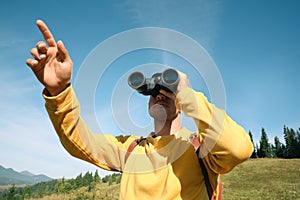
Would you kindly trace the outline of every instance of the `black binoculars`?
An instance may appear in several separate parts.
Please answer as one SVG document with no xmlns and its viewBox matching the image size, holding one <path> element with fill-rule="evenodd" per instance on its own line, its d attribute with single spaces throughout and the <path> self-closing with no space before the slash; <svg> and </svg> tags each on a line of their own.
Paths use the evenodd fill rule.
<svg viewBox="0 0 300 200">
<path fill-rule="evenodd" d="M 145 78 L 144 74 L 140 72 L 133 72 L 128 78 L 128 82 L 129 86 L 136 90 L 140 93 L 144 95 L 150 95 L 154 97 L 156 97 L 161 89 L 166 90 L 164 91 L 175 93 L 177 90 L 177 88 L 179 80 L 179 75 L 177 71 L 173 69 L 169 68 L 170 69 L 167 69 L 161 73 L 157 73 L 151 76 L 153 77 L 149 78 Z"/>
</svg>

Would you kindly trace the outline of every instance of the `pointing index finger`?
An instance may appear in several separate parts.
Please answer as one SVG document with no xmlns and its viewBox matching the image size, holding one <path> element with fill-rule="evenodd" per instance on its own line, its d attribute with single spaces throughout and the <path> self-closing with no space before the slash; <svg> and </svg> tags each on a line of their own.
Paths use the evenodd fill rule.
<svg viewBox="0 0 300 200">
<path fill-rule="evenodd" d="M 45 23 L 41 20 L 37 20 L 36 23 L 43 36 L 47 43 L 49 47 L 55 47 L 56 45 L 55 39 L 54 38 L 52 34 Z"/>
</svg>

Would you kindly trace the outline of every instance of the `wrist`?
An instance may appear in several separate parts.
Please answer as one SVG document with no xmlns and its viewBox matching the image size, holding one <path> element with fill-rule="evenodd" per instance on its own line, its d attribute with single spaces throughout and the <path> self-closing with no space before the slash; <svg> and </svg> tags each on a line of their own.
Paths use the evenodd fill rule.
<svg viewBox="0 0 300 200">
<path fill-rule="evenodd" d="M 47 96 L 56 96 L 60 94 L 62 92 L 67 88 L 68 88 L 71 83 L 69 83 L 65 85 L 57 88 L 51 88 L 47 87 L 44 89 L 46 89 L 45 91 Z"/>
</svg>

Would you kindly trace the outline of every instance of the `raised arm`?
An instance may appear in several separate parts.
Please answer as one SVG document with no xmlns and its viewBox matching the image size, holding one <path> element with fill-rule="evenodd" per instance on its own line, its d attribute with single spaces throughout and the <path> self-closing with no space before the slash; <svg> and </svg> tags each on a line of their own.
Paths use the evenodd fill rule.
<svg viewBox="0 0 300 200">
<path fill-rule="evenodd" d="M 53 125 L 62 144 L 70 154 L 80 159 L 87 161 L 107 170 L 122 170 L 122 165 L 125 152 L 123 149 L 123 143 L 126 141 L 122 141 L 111 135 L 93 134 L 84 121 L 80 118 L 80 107 L 75 94 L 70 83 L 72 72 L 73 63 L 64 44 L 60 41 L 56 42 L 52 34 L 44 22 L 39 19 L 36 23 L 46 42 L 40 41 L 37 43 L 35 48 L 30 51 L 33 57 L 26 60 L 27 65 L 31 68 L 37 78 L 45 87 L 43 94 L 46 101 L 46 108 Z"/>
<path fill-rule="evenodd" d="M 195 91 L 189 87 L 188 77 L 184 74 L 180 72 L 180 79 L 176 96 L 170 93 L 163 91 L 160 92 L 175 100 L 178 109 L 183 111 L 185 115 L 193 118 L 198 128 L 198 133 L 201 145 L 200 150 L 204 159 L 211 170 L 218 174 L 228 172 L 238 164 L 249 158 L 253 150 L 253 146 L 249 136 L 242 127 L 230 118 L 225 111 L 217 107 L 209 102 L 203 93 Z"/>
</svg>

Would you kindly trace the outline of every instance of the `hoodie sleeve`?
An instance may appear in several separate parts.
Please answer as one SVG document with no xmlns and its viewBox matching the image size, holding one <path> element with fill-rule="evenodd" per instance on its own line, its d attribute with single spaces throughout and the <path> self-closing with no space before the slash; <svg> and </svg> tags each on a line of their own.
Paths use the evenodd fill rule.
<svg viewBox="0 0 300 200">
<path fill-rule="evenodd" d="M 218 108 L 214 105 L 208 102 L 207 98 L 205 97 L 203 93 L 197 92 L 190 88 L 186 88 L 177 94 L 176 104 L 177 108 L 183 111 L 185 115 L 193 118 L 198 128 L 198 133 L 201 145 L 200 150 L 201 154 L 204 158 L 206 165 L 214 172 L 218 174 L 226 173 L 232 170 L 235 166 L 249 158 L 253 151 L 253 146 L 250 138 L 243 128 L 234 121 L 226 114 L 224 110 Z"/>
<path fill-rule="evenodd" d="M 92 133 L 84 121 L 80 116 L 80 106 L 71 85 L 68 88 L 57 96 L 53 97 L 47 96 L 44 89 L 43 96 L 46 102 L 45 106 L 51 121 L 61 142 L 64 147 L 71 155 L 96 165 L 106 170 L 121 171 L 123 167 L 122 165 L 125 155 L 125 141 L 118 140 L 118 138 L 111 135 L 97 134 Z"/>
</svg>

